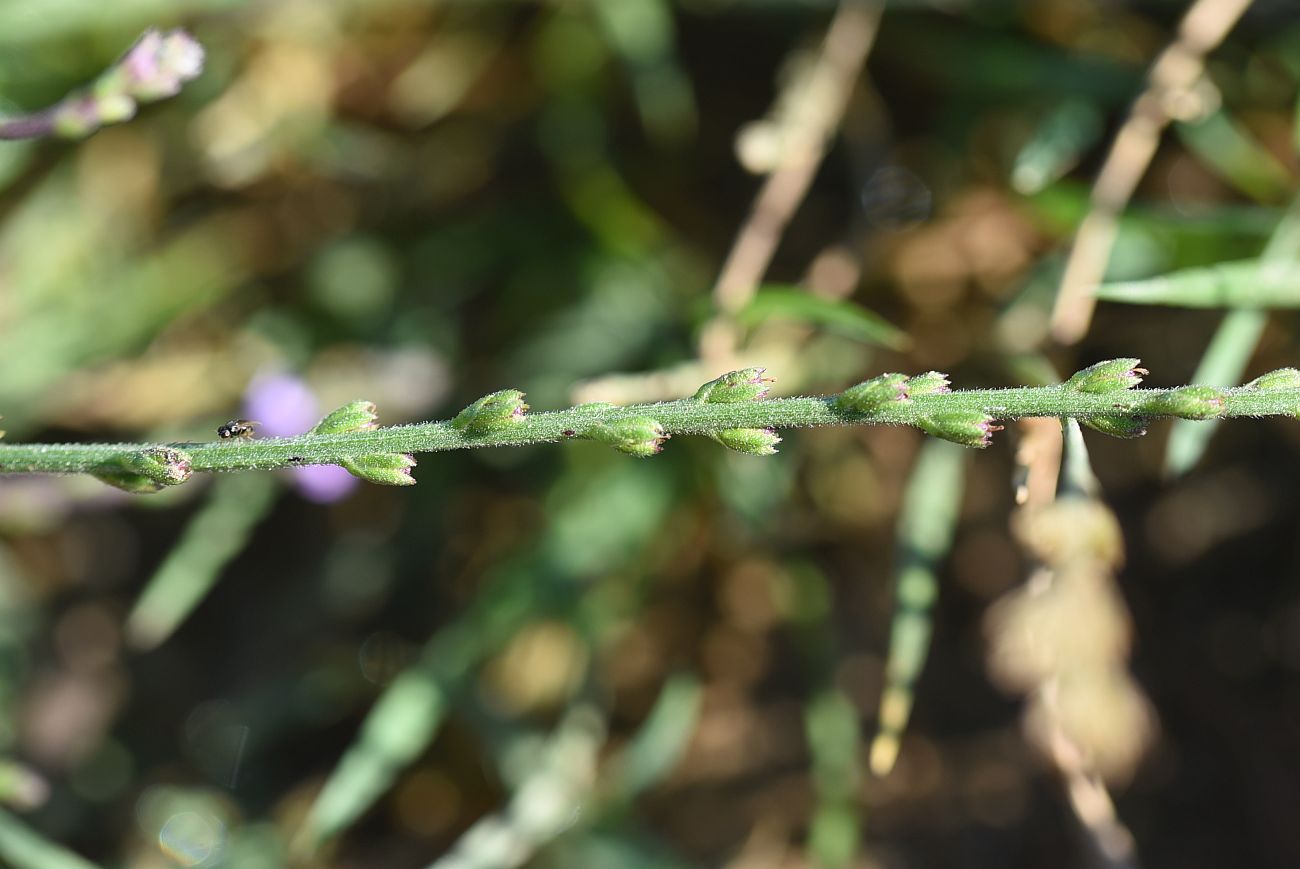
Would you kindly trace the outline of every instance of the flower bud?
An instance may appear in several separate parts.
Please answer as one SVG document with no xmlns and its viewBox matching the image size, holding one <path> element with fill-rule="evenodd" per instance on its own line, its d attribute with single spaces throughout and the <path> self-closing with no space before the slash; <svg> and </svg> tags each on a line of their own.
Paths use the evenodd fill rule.
<svg viewBox="0 0 1300 869">
<path fill-rule="evenodd" d="M 1209 386 L 1186 386 L 1155 396 L 1144 404 L 1142 409 L 1154 415 L 1171 416 L 1185 419 L 1202 420 L 1217 417 L 1224 411 L 1226 395 L 1220 390 Z"/>
<path fill-rule="evenodd" d="M 955 410 L 935 413 L 920 417 L 915 424 L 928 434 L 969 447 L 983 448 L 990 445 L 992 432 L 1002 430 L 988 414 L 978 411 Z"/>
<path fill-rule="evenodd" d="M 774 382 L 774 378 L 764 378 L 765 368 L 747 368 L 727 373 L 701 386 L 694 396 L 694 400 L 709 403 L 737 403 L 764 399 L 770 390 L 768 384 Z"/>
<path fill-rule="evenodd" d="M 859 413 L 870 413 L 892 403 L 904 403 L 909 401 L 908 379 L 906 375 L 895 373 L 887 373 L 863 382 L 847 389 L 834 399 L 834 406 L 840 410 Z"/>
<path fill-rule="evenodd" d="M 1300 370 L 1293 368 L 1282 368 L 1264 374 L 1247 383 L 1244 388 L 1259 391 L 1276 391 L 1300 389 Z"/>
<path fill-rule="evenodd" d="M 188 480 L 192 473 L 190 455 L 184 452 L 170 447 L 154 447 L 121 455 L 111 462 L 93 470 L 92 474 L 105 483 L 135 494 L 144 494 L 156 492 L 167 486 L 178 485 Z"/>
<path fill-rule="evenodd" d="M 760 456 L 772 455 L 776 453 L 776 446 L 782 439 L 772 428 L 735 428 L 709 433 L 712 439 L 733 450 L 743 453 Z"/>
<path fill-rule="evenodd" d="M 911 398 L 921 395 L 950 393 L 949 379 L 948 375 L 937 371 L 930 371 L 907 379 L 906 387 L 907 393 Z"/>
<path fill-rule="evenodd" d="M 1115 415 L 1087 418 L 1082 418 L 1078 420 L 1082 425 L 1114 437 L 1127 439 L 1141 437 L 1147 433 L 1147 422 L 1144 418 L 1138 417 Z"/>
<path fill-rule="evenodd" d="M 1120 358 L 1096 363 L 1075 373 L 1064 383 L 1064 388 L 1074 391 L 1088 393 L 1103 393 L 1130 389 L 1142 382 L 1142 375 L 1149 373 L 1144 369 L 1137 367 L 1140 360 L 1133 358 Z"/>
<path fill-rule="evenodd" d="M 377 413 L 375 404 L 369 401 L 357 400 L 336 409 L 321 419 L 307 434 L 337 434 L 349 432 L 369 430 L 376 428 Z"/>
<path fill-rule="evenodd" d="M 355 457 L 340 461 L 339 465 L 358 478 L 382 485 L 405 486 L 414 485 L 415 481 L 409 470 L 417 464 L 412 455 L 401 453 L 386 453 Z"/>
<path fill-rule="evenodd" d="M 103 76 L 96 89 L 123 93 L 142 102 L 150 102 L 177 95 L 184 83 L 197 77 L 203 68 L 204 52 L 202 46 L 187 33 L 178 29 L 164 34 L 152 29 L 145 32 L 126 53 L 115 67 Z"/>
<path fill-rule="evenodd" d="M 505 430 L 518 422 L 528 409 L 528 405 L 523 401 L 524 393 L 513 388 L 492 393 L 479 399 L 460 412 L 452 421 L 453 426 L 469 435 L 476 436 L 497 433 Z"/>
<path fill-rule="evenodd" d="M 657 454 L 668 437 L 659 421 L 649 417 L 628 417 L 595 426 L 587 432 L 589 437 L 627 454 L 639 457 L 649 457 Z"/>
</svg>

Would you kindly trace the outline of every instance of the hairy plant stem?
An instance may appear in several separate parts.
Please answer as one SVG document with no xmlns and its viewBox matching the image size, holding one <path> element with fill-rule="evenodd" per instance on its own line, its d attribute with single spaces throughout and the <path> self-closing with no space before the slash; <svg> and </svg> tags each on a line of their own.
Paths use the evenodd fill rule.
<svg viewBox="0 0 1300 869">
<path fill-rule="evenodd" d="M 501 430 L 474 434 L 445 421 L 330 434 L 307 434 L 298 437 L 177 443 L 0 444 L 0 473 L 86 473 L 147 450 L 164 447 L 186 451 L 193 471 L 262 470 L 337 462 L 378 453 L 419 453 L 494 446 L 518 446 L 584 438 L 594 427 L 634 418 L 653 417 L 668 435 L 700 435 L 738 428 L 785 428 L 876 424 L 917 425 L 930 415 L 954 412 L 980 412 L 1002 421 L 1025 417 L 1059 417 L 1085 420 L 1118 415 L 1154 418 L 1170 414 L 1144 409 L 1173 390 L 1136 389 L 1097 393 L 1075 392 L 1060 386 L 951 391 L 917 396 L 907 402 L 894 402 L 868 413 L 848 412 L 835 406 L 836 396 L 788 398 L 720 404 L 688 399 L 632 406 L 582 405 L 564 410 L 525 414 Z M 1224 390 L 1220 417 L 1294 416 L 1300 408 L 1300 389 L 1257 390 L 1240 388 Z"/>
</svg>

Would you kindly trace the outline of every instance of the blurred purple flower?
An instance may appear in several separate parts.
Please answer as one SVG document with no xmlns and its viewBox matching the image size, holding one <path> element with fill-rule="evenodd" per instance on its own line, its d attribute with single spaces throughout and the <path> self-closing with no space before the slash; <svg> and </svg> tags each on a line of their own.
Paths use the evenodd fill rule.
<svg viewBox="0 0 1300 869">
<path fill-rule="evenodd" d="M 162 33 L 156 30 L 148 30 L 133 46 L 121 60 L 124 88 L 128 95 L 142 101 L 151 101 L 173 96 L 179 92 L 184 83 L 197 77 L 202 70 L 204 59 L 204 51 L 201 45 L 184 31 L 178 30 Z"/>
<path fill-rule="evenodd" d="M 299 492 L 306 499 L 316 503 L 330 503 L 341 499 L 347 495 L 361 482 L 343 468 L 336 465 L 315 465 L 291 469 Z"/>
<path fill-rule="evenodd" d="M 283 373 L 267 373 L 256 376 L 248 388 L 245 400 L 245 410 L 248 418 L 260 423 L 260 434 L 271 437 L 285 437 L 301 434 L 315 425 L 320 416 L 319 405 L 314 394 L 304 381 L 294 375 Z M 351 492 L 359 481 L 341 467 L 330 465 L 313 465 L 290 469 L 300 494 L 305 498 L 317 503 L 328 503 L 339 500 Z"/>
<path fill-rule="evenodd" d="M 311 428 L 319 418 L 319 405 L 313 393 L 303 380 L 293 375 L 281 373 L 258 374 L 248 387 L 245 400 L 245 411 L 249 419 L 259 422 L 261 435 L 272 437 L 284 437 L 298 435 Z"/>
</svg>

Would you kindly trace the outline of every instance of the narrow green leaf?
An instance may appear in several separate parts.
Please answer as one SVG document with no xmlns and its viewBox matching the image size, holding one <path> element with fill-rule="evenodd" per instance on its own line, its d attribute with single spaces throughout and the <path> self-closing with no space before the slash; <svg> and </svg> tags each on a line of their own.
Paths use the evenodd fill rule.
<svg viewBox="0 0 1300 869">
<path fill-rule="evenodd" d="M 886 775 L 894 765 L 913 702 L 914 687 L 927 655 L 931 632 L 930 613 L 938 593 L 937 566 L 951 546 L 964 486 L 964 452 L 960 447 L 942 440 L 927 440 L 922 448 L 904 494 L 898 529 L 898 552 L 895 576 L 895 608 L 886 667 L 886 680 L 879 711 L 877 731 L 870 748 L 869 765 L 875 775 Z"/>
<path fill-rule="evenodd" d="M 682 674 L 671 677 L 666 681 L 650 713 L 626 749 L 610 763 L 609 776 L 611 799 L 627 801 L 654 785 L 673 770 L 683 754 L 694 731 L 703 694 L 699 682 L 693 676 Z"/>
<path fill-rule="evenodd" d="M 1097 288 L 1096 295 L 1099 300 L 1140 305 L 1165 305 L 1194 308 L 1250 307 L 1259 308 L 1300 308 L 1300 263 L 1269 263 L 1262 259 L 1252 259 L 1174 271 L 1160 276 L 1142 280 L 1105 283 Z"/>
<path fill-rule="evenodd" d="M 213 484 L 209 501 L 190 521 L 181 538 L 146 585 L 127 620 L 126 633 L 131 644 L 138 649 L 151 649 L 164 642 L 208 594 L 223 570 L 244 548 L 254 529 L 272 506 L 279 485 L 273 476 L 264 474 L 239 474 L 219 477 Z"/>
<path fill-rule="evenodd" d="M 1266 324 L 1265 312 L 1251 309 L 1230 311 L 1220 325 L 1197 369 L 1194 381 L 1227 387 L 1240 381 Z M 1277 274 L 1295 275 L 1300 272 L 1300 197 L 1296 197 L 1283 217 L 1276 226 L 1258 261 L 1258 271 L 1265 280 Z M 1214 420 L 1194 424 L 1179 419 L 1172 427 L 1166 453 L 1165 472 L 1168 477 L 1178 477 L 1198 462 L 1219 422 Z"/>
<path fill-rule="evenodd" d="M 809 849 L 819 867 L 848 867 L 854 865 L 860 848 L 861 818 L 856 803 L 860 780 L 858 715 L 853 703 L 842 691 L 832 690 L 814 696 L 805 708 L 805 726 L 812 763 L 817 802 L 809 834 Z"/>
<path fill-rule="evenodd" d="M 1283 198 L 1292 184 L 1288 170 L 1247 129 L 1220 110 L 1194 123 L 1176 123 L 1175 130 L 1184 143 L 1199 159 L 1202 163 L 1240 191 L 1259 201 L 1270 202 Z"/>
<path fill-rule="evenodd" d="M 1239 382 L 1257 345 L 1266 323 L 1266 312 L 1254 309 L 1239 309 L 1228 312 L 1212 339 L 1192 379 L 1196 382 L 1227 386 Z M 1168 478 L 1179 478 L 1199 461 L 1219 424 L 1218 420 L 1198 421 L 1179 419 L 1173 423 L 1166 448 L 1164 471 Z"/>
<path fill-rule="evenodd" d="M 1076 164 L 1081 154 L 1095 143 L 1104 129 L 1098 110 L 1084 100 L 1069 99 L 1057 107 L 1044 118 L 1030 140 L 1022 147 L 1013 164 L 1011 180 L 1016 190 L 1024 195 L 1036 193 L 1060 178 Z"/>
<path fill-rule="evenodd" d="M 739 320 L 746 325 L 754 325 L 771 319 L 786 319 L 829 329 L 866 343 L 896 349 L 906 349 L 910 344 L 910 338 L 902 331 L 878 315 L 850 301 L 829 299 L 813 295 L 800 288 L 778 285 L 769 285 L 760 289 L 751 302 L 738 313 Z"/>
<path fill-rule="evenodd" d="M 17 818 L 0 808 L 0 862 L 15 869 L 97 869 L 94 864 L 44 837 L 24 824 Z"/>
</svg>

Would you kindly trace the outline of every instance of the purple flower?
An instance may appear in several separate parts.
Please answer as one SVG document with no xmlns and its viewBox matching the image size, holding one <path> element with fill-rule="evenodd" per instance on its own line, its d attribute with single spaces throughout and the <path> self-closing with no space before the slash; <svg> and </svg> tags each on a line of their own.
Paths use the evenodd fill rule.
<svg viewBox="0 0 1300 869">
<path fill-rule="evenodd" d="M 248 417 L 260 423 L 260 432 L 266 436 L 283 437 L 298 435 L 312 428 L 319 418 L 319 405 L 314 394 L 304 381 L 294 375 L 283 373 L 269 373 L 257 375 L 247 389 L 244 408 Z M 328 503 L 342 499 L 356 487 L 358 480 L 341 467 L 331 465 L 309 465 L 289 470 L 300 493 L 304 498 L 317 503 Z"/>
<path fill-rule="evenodd" d="M 259 423 L 262 434 L 271 437 L 284 437 L 298 435 L 310 429 L 316 422 L 319 416 L 319 405 L 314 394 L 303 380 L 293 375 L 281 373 L 258 374 L 248 387 L 245 400 L 245 412 L 249 418 Z"/>
<path fill-rule="evenodd" d="M 295 468 L 291 469 L 299 493 L 306 499 L 315 503 L 331 503 L 341 499 L 351 493 L 359 484 L 359 480 L 342 467 L 335 465 L 315 465 Z"/>
<path fill-rule="evenodd" d="M 197 77 L 203 67 L 204 51 L 201 45 L 182 29 L 164 33 L 150 29 L 144 33 L 120 61 L 125 94 L 145 102 L 166 98 L 178 94 L 184 83 Z"/>
</svg>

